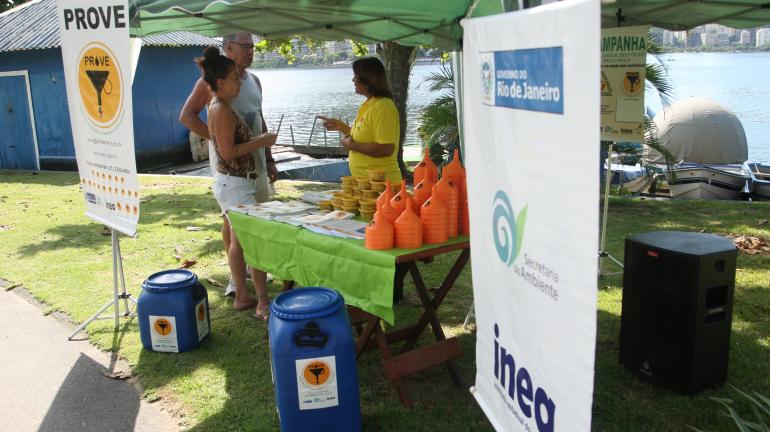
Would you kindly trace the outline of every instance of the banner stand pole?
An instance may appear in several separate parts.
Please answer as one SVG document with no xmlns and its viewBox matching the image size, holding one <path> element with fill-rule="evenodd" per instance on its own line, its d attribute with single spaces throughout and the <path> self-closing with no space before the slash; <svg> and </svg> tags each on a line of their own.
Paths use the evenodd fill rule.
<svg viewBox="0 0 770 432">
<path fill-rule="evenodd" d="M 608 258 L 618 265 L 622 269 L 624 264 L 605 251 L 606 233 L 609 198 L 611 179 L 611 164 L 613 148 L 613 141 L 609 141 L 607 157 L 606 161 L 605 178 L 602 221 L 599 256 L 599 276 L 601 277 L 622 274 L 622 272 L 604 273 L 603 268 L 604 258 Z"/>
<path fill-rule="evenodd" d="M 129 299 L 135 308 L 137 301 L 126 289 L 119 242 L 118 233 L 115 229 L 111 229 L 113 266 L 113 299 L 100 308 L 93 316 L 85 321 L 79 326 L 75 330 L 67 339 L 71 340 L 87 326 L 92 322 L 99 319 L 107 319 L 114 318 L 114 327 L 117 331 L 119 327 L 120 317 L 132 317 L 137 314 L 129 310 Z M 102 315 L 103 312 L 114 305 L 114 315 Z M 120 299 L 123 300 L 125 311 L 121 316 L 120 307 Z M 119 293 L 118 283 L 121 288 Z"/>
</svg>

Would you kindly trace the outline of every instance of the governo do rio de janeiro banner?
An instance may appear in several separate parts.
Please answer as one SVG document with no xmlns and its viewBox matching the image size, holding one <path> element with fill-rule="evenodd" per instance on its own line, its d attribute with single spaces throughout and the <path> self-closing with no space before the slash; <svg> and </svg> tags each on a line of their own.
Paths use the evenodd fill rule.
<svg viewBox="0 0 770 432">
<path fill-rule="evenodd" d="M 475 398 L 498 431 L 589 431 L 591 422 L 596 321 L 596 287 L 598 241 L 599 141 L 600 8 L 598 0 L 568 0 L 518 12 L 464 21 L 464 60 L 463 75 L 466 160 L 472 233 L 471 242 L 473 281 L 477 328 Z"/>
<path fill-rule="evenodd" d="M 100 2 L 77 0 L 59 0 L 57 4 L 61 41 L 61 48 L 71 124 L 81 186 L 88 216 L 96 221 L 128 235 L 136 234 L 139 215 L 139 187 L 135 161 L 129 48 L 128 3 L 124 0 Z"/>
</svg>

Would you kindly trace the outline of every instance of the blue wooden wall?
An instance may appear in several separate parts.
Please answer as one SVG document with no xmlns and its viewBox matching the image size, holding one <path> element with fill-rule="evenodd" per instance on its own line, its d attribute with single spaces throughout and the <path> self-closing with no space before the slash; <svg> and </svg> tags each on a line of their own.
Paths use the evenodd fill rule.
<svg viewBox="0 0 770 432">
<path fill-rule="evenodd" d="M 160 166 L 183 161 L 189 161 L 191 157 L 188 138 L 189 131 L 178 122 L 179 113 L 196 80 L 200 77 L 200 70 L 193 60 L 203 54 L 204 47 L 164 48 L 143 47 L 141 53 L 133 87 L 134 121 L 134 133 L 138 167 Z"/>
<path fill-rule="evenodd" d="M 188 132 L 178 121 L 179 112 L 195 82 L 200 75 L 200 71 L 193 61 L 194 57 L 202 55 L 203 47 L 166 48 L 143 47 L 141 53 L 133 87 L 135 149 L 138 169 L 160 166 L 190 160 Z M 36 126 L 41 169 L 75 169 L 74 151 L 60 49 L 55 49 L 0 53 L 0 71 L 28 70 Z"/>
<path fill-rule="evenodd" d="M 67 97 L 60 52 L 59 48 L 44 50 L 0 53 L 0 71 L 28 70 L 29 80 L 38 141 L 38 147 L 42 169 L 46 169 L 44 162 L 45 158 L 60 158 L 64 161 L 71 160 L 75 156 L 68 109 L 66 103 Z M 0 134 L 0 140 L 4 139 Z"/>
</svg>

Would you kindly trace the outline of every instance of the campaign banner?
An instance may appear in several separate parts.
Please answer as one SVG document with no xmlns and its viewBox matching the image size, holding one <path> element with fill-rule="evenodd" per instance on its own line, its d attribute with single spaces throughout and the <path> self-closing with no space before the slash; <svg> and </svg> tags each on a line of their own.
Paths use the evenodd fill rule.
<svg viewBox="0 0 770 432">
<path fill-rule="evenodd" d="M 132 104 L 128 4 L 126 0 L 99 2 L 84 0 L 57 0 L 57 10 L 61 39 L 61 49 L 70 117 L 81 188 L 86 207 L 86 215 L 96 221 L 130 236 L 135 235 L 139 216 L 139 185 L 135 161 Z"/>
<path fill-rule="evenodd" d="M 608 141 L 621 141 L 642 142 L 644 137 L 644 99 L 646 74 L 645 69 L 647 53 L 647 37 L 650 26 L 637 26 L 601 29 L 601 78 L 600 82 L 601 102 L 601 139 Z"/>
<path fill-rule="evenodd" d="M 492 424 L 498 431 L 590 431 L 591 421 L 596 325 L 599 177 L 599 91 L 596 77 L 599 72 L 600 0 L 570 0 L 516 12 L 462 21 L 464 32 L 463 87 L 466 161 L 471 230 L 472 271 L 476 322 L 476 378 L 472 393 Z"/>
</svg>

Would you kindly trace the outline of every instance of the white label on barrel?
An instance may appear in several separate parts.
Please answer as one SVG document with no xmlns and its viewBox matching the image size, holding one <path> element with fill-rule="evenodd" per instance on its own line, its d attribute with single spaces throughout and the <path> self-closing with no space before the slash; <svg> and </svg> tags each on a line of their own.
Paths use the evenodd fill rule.
<svg viewBox="0 0 770 432">
<path fill-rule="evenodd" d="M 209 326 L 208 313 L 206 300 L 205 298 L 199 302 L 196 307 L 196 315 L 197 329 L 199 342 L 208 334 L 210 330 Z"/>
<path fill-rule="evenodd" d="M 149 322 L 152 347 L 154 351 L 165 352 L 179 352 L 178 339 L 177 334 L 175 316 L 159 316 L 149 315 Z"/>
<path fill-rule="evenodd" d="M 339 405 L 336 368 L 336 359 L 334 355 L 324 357 L 295 360 L 299 408 L 301 410 L 320 409 Z"/>
</svg>

